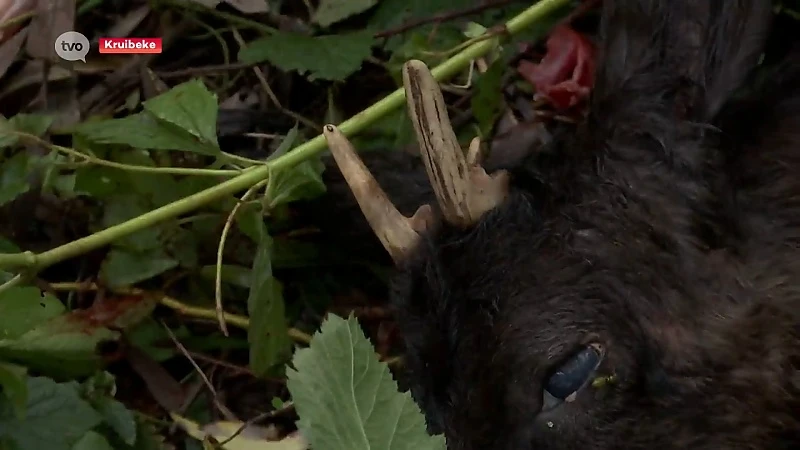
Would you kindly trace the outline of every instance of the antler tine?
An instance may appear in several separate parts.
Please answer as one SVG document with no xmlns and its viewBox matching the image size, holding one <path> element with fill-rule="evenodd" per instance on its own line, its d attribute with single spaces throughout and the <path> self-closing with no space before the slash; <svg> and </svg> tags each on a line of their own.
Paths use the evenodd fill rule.
<svg viewBox="0 0 800 450">
<path fill-rule="evenodd" d="M 344 134 L 334 125 L 324 125 L 323 133 L 337 165 L 373 231 L 396 263 L 401 262 L 417 244 L 420 238 L 419 234 L 425 231 L 432 222 L 433 215 L 429 205 L 422 205 L 411 218 L 407 218 L 399 212 L 356 153 L 353 146 Z"/>
<path fill-rule="evenodd" d="M 414 126 L 421 149 L 421 156 L 445 220 L 454 225 L 465 227 L 477 222 L 482 215 L 502 203 L 508 192 L 508 174 L 502 170 L 490 177 L 480 165 L 477 143 L 473 142 L 469 162 L 464 156 L 451 125 L 444 100 L 437 81 L 423 62 L 416 60 L 410 60 L 403 66 L 403 77 L 409 113 Z"/>
</svg>

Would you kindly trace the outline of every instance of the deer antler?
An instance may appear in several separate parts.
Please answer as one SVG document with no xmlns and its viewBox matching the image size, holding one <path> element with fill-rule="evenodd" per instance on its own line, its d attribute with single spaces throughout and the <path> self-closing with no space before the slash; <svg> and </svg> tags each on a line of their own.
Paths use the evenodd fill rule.
<svg viewBox="0 0 800 450">
<path fill-rule="evenodd" d="M 499 171 L 490 177 L 480 165 L 479 142 L 472 141 L 470 152 L 470 162 L 466 159 L 459 145 L 449 120 L 445 103 L 437 82 L 423 62 L 416 60 L 410 60 L 403 66 L 403 77 L 409 113 L 413 123 L 421 149 L 421 155 L 443 215 L 446 221 L 454 225 L 464 227 L 474 224 L 483 214 L 499 205 L 507 197 L 509 180 L 506 171 Z"/>
<path fill-rule="evenodd" d="M 395 207 L 356 153 L 354 147 L 335 125 L 325 125 L 323 132 L 334 159 L 372 229 L 394 261 L 399 264 L 418 243 L 420 236 L 432 223 L 433 214 L 430 205 L 422 205 L 411 218 L 406 218 Z"/>
</svg>

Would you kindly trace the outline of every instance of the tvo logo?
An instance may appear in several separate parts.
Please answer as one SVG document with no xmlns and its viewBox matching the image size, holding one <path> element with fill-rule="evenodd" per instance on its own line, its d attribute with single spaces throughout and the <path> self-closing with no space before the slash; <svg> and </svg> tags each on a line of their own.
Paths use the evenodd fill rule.
<svg viewBox="0 0 800 450">
<path fill-rule="evenodd" d="M 85 58 L 90 49 L 90 44 L 87 37 L 80 33 L 72 31 L 68 31 L 58 36 L 55 41 L 54 48 L 57 55 L 61 58 L 67 61 L 77 61 L 79 60 L 85 63 L 87 62 Z"/>
</svg>

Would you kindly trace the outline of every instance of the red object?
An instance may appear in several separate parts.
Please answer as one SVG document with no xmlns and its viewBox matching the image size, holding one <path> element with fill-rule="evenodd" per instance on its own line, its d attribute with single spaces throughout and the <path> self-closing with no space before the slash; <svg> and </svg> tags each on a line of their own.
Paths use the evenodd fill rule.
<svg viewBox="0 0 800 450">
<path fill-rule="evenodd" d="M 158 54 L 162 53 L 162 38 L 151 37 L 149 38 L 131 37 L 119 38 L 112 38 L 99 38 L 98 45 L 99 53 L 104 54 Z"/>
<path fill-rule="evenodd" d="M 537 93 L 548 99 L 555 109 L 562 111 L 573 107 L 580 103 L 589 96 L 593 83 L 595 65 L 594 61 L 595 51 L 593 45 L 583 36 L 565 25 L 561 25 L 552 31 L 546 43 L 547 53 L 538 64 L 528 61 L 522 61 L 517 68 L 518 72 L 536 88 Z"/>
</svg>

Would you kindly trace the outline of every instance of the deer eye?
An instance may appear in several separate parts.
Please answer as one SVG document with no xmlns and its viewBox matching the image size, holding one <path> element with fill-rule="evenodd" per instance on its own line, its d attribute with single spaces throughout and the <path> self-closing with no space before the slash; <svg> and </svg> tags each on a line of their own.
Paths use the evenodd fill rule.
<svg viewBox="0 0 800 450">
<path fill-rule="evenodd" d="M 600 354 L 592 347 L 588 347 L 573 356 L 555 370 L 546 381 L 545 386 L 546 393 L 557 399 L 562 401 L 578 390 L 585 384 L 587 380 L 599 363 L 600 359 Z"/>
</svg>

